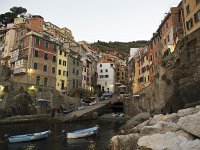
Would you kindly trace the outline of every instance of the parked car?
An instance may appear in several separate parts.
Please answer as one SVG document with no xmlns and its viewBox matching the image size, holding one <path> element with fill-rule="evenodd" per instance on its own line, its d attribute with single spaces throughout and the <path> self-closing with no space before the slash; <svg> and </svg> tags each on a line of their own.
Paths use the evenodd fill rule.
<svg viewBox="0 0 200 150">
<path fill-rule="evenodd" d="M 105 94 L 104 92 L 100 98 L 101 102 L 103 100 L 109 100 L 107 99 L 112 98 L 113 94 L 112 93 L 108 93 L 106 92 Z"/>
</svg>

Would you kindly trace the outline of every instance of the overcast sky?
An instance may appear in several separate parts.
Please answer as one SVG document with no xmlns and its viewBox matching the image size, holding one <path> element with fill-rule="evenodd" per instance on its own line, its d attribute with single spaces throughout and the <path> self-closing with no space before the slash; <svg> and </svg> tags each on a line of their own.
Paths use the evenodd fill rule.
<svg viewBox="0 0 200 150">
<path fill-rule="evenodd" d="M 45 21 L 48 21 L 60 27 L 66 27 L 71 30 L 76 41 L 84 40 L 90 42 L 94 42 L 98 40 L 109 42 L 110 41 L 119 41 L 124 42 L 140 40 L 149 40 L 158 27 L 164 17 L 165 13 L 169 11 L 169 8 L 173 6 L 177 6 L 181 0 L 0 0 L 0 14 L 7 12 L 14 6 L 26 8 L 29 14 L 39 15 L 43 16 Z"/>
</svg>

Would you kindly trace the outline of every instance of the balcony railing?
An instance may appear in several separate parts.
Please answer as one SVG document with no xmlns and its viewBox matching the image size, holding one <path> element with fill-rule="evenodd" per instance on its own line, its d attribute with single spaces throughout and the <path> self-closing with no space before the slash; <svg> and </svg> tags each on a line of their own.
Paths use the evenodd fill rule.
<svg viewBox="0 0 200 150">
<path fill-rule="evenodd" d="M 13 74 L 15 75 L 19 74 L 23 74 L 27 72 L 27 69 L 25 67 L 21 67 L 19 68 L 15 68 Z"/>
</svg>

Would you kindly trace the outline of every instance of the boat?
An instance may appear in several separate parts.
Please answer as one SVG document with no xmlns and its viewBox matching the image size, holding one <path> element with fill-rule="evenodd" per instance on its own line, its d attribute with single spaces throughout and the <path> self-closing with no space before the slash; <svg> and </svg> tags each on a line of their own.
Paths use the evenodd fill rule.
<svg viewBox="0 0 200 150">
<path fill-rule="evenodd" d="M 82 105 L 78 107 L 78 110 L 81 110 L 86 108 L 88 106 Z"/>
<path fill-rule="evenodd" d="M 14 143 L 23 142 L 33 141 L 47 138 L 50 133 L 50 129 L 49 131 L 40 132 L 38 133 L 26 134 L 22 135 L 10 136 L 8 139 L 10 143 Z"/>
<path fill-rule="evenodd" d="M 97 125 L 94 127 L 93 127 L 85 129 L 78 130 L 71 132 L 66 132 L 66 130 L 61 131 L 67 136 L 65 137 L 70 139 L 73 138 L 71 139 L 77 138 L 81 138 L 90 136 L 94 135 L 98 133 L 99 126 Z"/>
<path fill-rule="evenodd" d="M 89 103 L 89 106 L 97 104 L 96 103 L 96 101 L 93 101 Z"/>
</svg>

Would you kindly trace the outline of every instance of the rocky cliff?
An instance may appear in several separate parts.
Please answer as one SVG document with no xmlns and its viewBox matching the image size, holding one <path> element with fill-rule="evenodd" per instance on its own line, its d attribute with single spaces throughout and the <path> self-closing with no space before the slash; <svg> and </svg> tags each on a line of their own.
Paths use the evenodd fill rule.
<svg viewBox="0 0 200 150">
<path fill-rule="evenodd" d="M 149 111 L 154 114 L 163 113 L 168 113 L 177 112 L 179 109 L 190 106 L 194 106 L 200 103 L 200 44 L 200 29 L 185 37 L 180 41 L 178 43 L 174 52 L 167 57 L 163 59 L 160 65 L 155 68 L 155 73 L 153 74 L 154 78 L 154 82 L 148 87 L 142 90 L 138 93 L 134 93 L 141 96 L 133 98 L 134 100 L 128 102 L 127 106 L 135 105 L 133 106 L 140 110 L 133 113 L 129 111 L 125 108 L 126 113 L 131 115 L 135 115 L 141 111 Z"/>
</svg>

